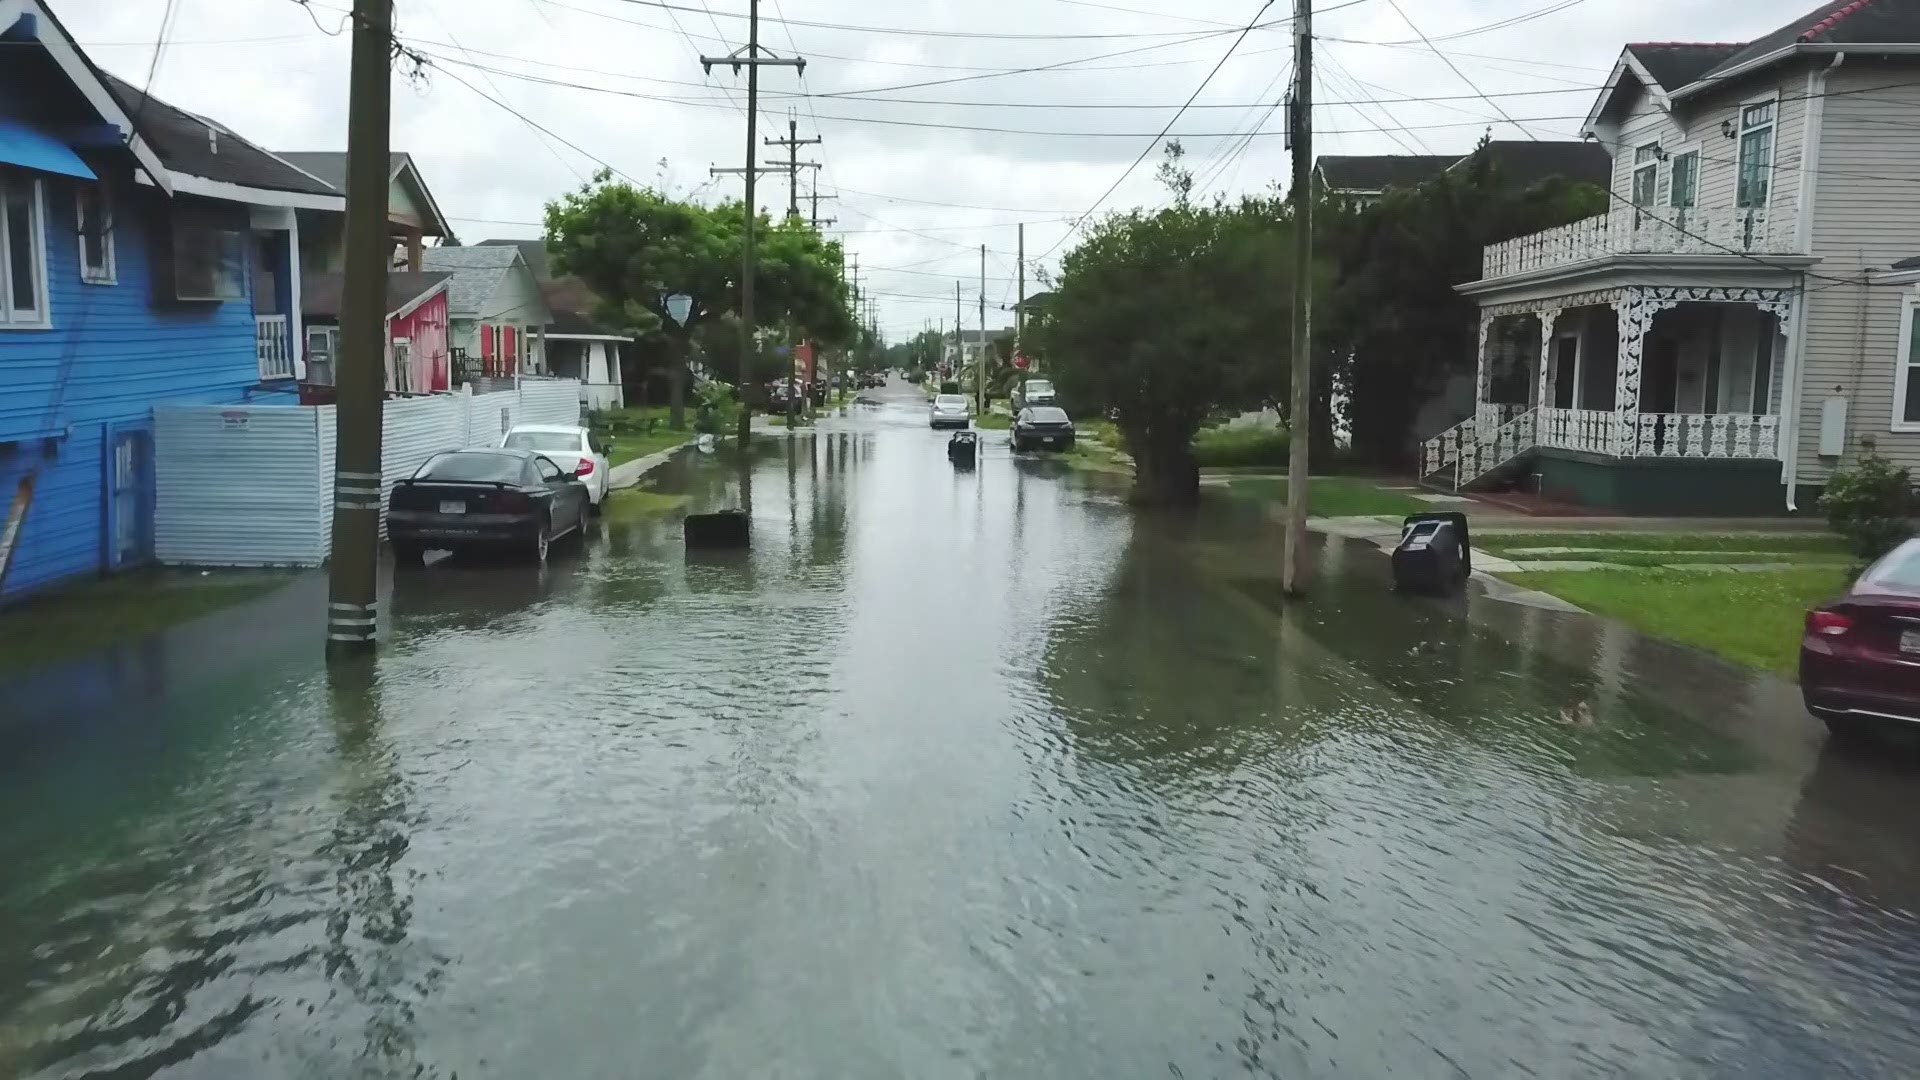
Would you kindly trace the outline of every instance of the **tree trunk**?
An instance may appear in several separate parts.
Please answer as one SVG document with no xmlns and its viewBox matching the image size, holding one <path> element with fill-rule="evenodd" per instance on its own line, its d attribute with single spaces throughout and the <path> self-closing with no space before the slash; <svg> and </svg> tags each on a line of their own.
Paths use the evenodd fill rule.
<svg viewBox="0 0 1920 1080">
<path fill-rule="evenodd" d="M 1189 506 L 1197 504 L 1199 498 L 1198 465 L 1191 448 L 1191 431 L 1184 436 L 1160 435 L 1149 432 L 1125 432 L 1124 436 L 1135 463 L 1135 478 L 1131 499 L 1135 504 L 1161 506 Z"/>
<path fill-rule="evenodd" d="M 689 352 L 685 339 L 670 335 L 668 347 L 669 405 L 670 409 L 669 424 L 672 429 L 678 431 L 685 430 L 685 396 L 687 377 L 687 357 Z"/>
</svg>

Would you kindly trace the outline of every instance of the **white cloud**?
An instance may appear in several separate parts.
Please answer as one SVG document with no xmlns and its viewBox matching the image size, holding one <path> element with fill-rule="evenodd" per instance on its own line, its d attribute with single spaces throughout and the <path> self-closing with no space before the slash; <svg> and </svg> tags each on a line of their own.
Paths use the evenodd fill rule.
<svg viewBox="0 0 1920 1080">
<path fill-rule="evenodd" d="M 927 0 L 907 6 L 841 0 L 762 0 L 762 46 L 810 57 L 804 87 L 815 95 L 965 78 L 887 94 L 963 105 L 785 98 L 803 85 L 790 69 L 762 69 L 764 135 L 781 135 L 791 107 L 804 135 L 824 134 L 822 191 L 850 189 L 823 205 L 864 265 L 959 275 L 972 322 L 980 242 L 990 245 L 988 311 L 1009 293 L 1016 221 L 1026 219 L 1029 257 L 1045 251 L 1064 235 L 1061 208 L 1083 209 L 1111 185 L 1171 114 L 1171 109 L 1024 108 L 1031 103 L 1178 105 L 1226 50 L 1232 36 L 1038 40 L 937 37 L 783 25 L 775 19 L 997 34 L 1180 34 L 1245 24 L 1258 3 L 1192 0 L 1155 15 L 1109 10 L 1106 0 Z M 614 0 L 419 0 L 402 5 L 399 34 L 428 52 L 527 75 L 684 100 L 685 104 L 550 86 L 458 65 L 430 73 L 425 89 L 395 82 L 393 146 L 411 152 L 464 240 L 536 234 L 536 223 L 543 203 L 604 161 L 637 179 L 707 196 L 740 191 L 737 176 L 709 182 L 708 165 L 741 163 L 745 122 L 721 89 L 744 101 L 744 80 L 721 68 L 704 77 L 696 53 L 725 54 L 743 42 L 745 0 L 680 0 L 685 12 Z M 153 89 L 169 102 L 213 117 L 271 149 L 345 148 L 348 41 L 321 33 L 339 27 L 347 0 L 315 0 L 311 17 L 291 0 L 177 0 L 178 16 Z M 1447 36 L 1546 7 L 1550 0 L 1398 0 L 1482 92 L 1571 91 L 1497 99 L 1514 118 L 1582 116 L 1624 42 L 1753 38 L 1804 12 L 1808 0 L 1594 0 L 1505 29 L 1456 39 Z M 1318 18 L 1320 100 L 1473 94 L 1459 75 L 1423 46 L 1356 44 L 1416 39 L 1386 0 L 1364 0 Z M 1404 148 L 1376 125 L 1413 125 L 1399 140 L 1417 151 L 1464 152 L 1495 114 L 1483 100 L 1324 107 L 1315 112 L 1321 153 L 1394 153 Z M 1275 134 L 1227 157 L 1240 140 L 1196 134 L 1245 131 L 1266 109 L 1196 107 L 1177 124 L 1195 170 L 1224 192 L 1261 191 L 1288 174 L 1287 152 Z M 102 67 L 142 83 L 165 4 L 160 0 L 51 0 L 63 22 Z M 1283 26 L 1252 32 L 1199 98 L 1200 107 L 1271 101 L 1291 58 L 1289 31 Z M 881 291 L 882 325 L 895 337 L 952 312 L 952 278 L 868 269 L 862 279 Z M 1151 174 L 1157 151 L 1104 204 L 1121 208 L 1161 199 Z M 1141 49 L 1085 64 L 1083 71 L 967 79 L 998 69 L 1046 64 Z M 536 133 L 482 94 L 503 100 L 586 155 Z M 758 201 L 777 210 L 786 203 L 785 177 L 768 177 Z M 1018 135 L 1004 130 L 1128 132 L 1119 138 Z M 1578 121 L 1546 118 L 1528 126 L 1542 134 L 1572 135 Z M 973 131 L 879 124 L 875 119 L 1002 129 Z M 1112 0 L 1112 6 L 1147 10 L 1154 0 Z M 1290 5 L 1281 0 L 1263 18 L 1284 18 Z M 1264 130 L 1278 132 L 1283 113 L 1273 111 Z"/>
</svg>

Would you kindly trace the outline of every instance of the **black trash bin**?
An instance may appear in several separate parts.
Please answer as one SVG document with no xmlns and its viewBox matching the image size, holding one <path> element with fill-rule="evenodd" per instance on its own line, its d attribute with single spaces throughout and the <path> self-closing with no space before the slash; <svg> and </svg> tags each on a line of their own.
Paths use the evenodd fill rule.
<svg viewBox="0 0 1920 1080">
<path fill-rule="evenodd" d="M 947 450 L 950 461 L 956 466 L 962 468 L 970 468 L 975 464 L 978 448 L 978 434 L 970 430 L 955 433 L 950 439 Z"/>
<path fill-rule="evenodd" d="M 689 549 L 704 548 L 744 548 L 750 544 L 749 518 L 745 510 L 728 510 L 713 513 L 691 514 L 684 519 L 683 530 L 685 543 Z"/>
<path fill-rule="evenodd" d="M 1402 538 L 1391 557 L 1395 587 L 1405 592 L 1446 593 L 1458 588 L 1471 573 L 1470 537 L 1466 515 L 1456 512 L 1410 515 L 1404 519 Z"/>
</svg>

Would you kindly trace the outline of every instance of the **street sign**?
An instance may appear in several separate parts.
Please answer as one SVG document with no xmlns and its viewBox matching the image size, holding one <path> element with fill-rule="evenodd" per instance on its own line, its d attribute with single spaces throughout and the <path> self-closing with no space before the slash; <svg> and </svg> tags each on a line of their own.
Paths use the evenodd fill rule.
<svg viewBox="0 0 1920 1080">
<path fill-rule="evenodd" d="M 668 315 L 678 324 L 684 327 L 691 311 L 692 297 L 686 294 L 663 295 L 663 305 Z"/>
<path fill-rule="evenodd" d="M 1012 364 L 1016 370 L 1024 371 L 1028 369 L 1029 365 L 1028 359 L 1022 353 L 1016 353 L 1013 358 Z"/>
</svg>

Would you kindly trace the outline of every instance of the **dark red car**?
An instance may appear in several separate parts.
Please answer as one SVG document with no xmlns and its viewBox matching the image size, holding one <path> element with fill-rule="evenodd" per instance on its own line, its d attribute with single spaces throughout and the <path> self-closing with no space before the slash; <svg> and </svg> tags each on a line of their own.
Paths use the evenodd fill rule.
<svg viewBox="0 0 1920 1080">
<path fill-rule="evenodd" d="M 1837 735 L 1850 735 L 1877 728 L 1920 727 L 1920 538 L 1910 539 L 1870 566 L 1841 597 L 1807 613 L 1800 656 L 1800 679 L 1805 705 Z"/>
</svg>

